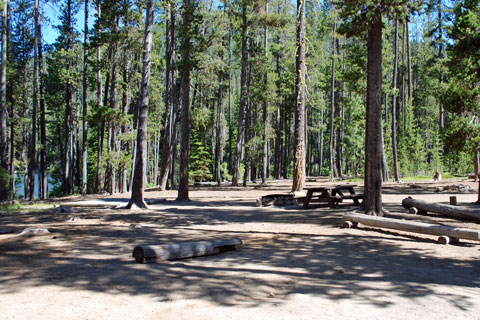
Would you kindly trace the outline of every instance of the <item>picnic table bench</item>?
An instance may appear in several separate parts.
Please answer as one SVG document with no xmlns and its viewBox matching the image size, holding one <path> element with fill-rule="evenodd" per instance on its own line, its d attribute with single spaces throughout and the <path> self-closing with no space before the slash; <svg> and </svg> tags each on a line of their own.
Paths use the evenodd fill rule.
<svg viewBox="0 0 480 320">
<path fill-rule="evenodd" d="M 304 209 L 308 209 L 309 204 L 313 202 L 326 203 L 331 207 L 329 208 L 334 208 L 345 199 L 353 200 L 355 205 L 360 205 L 359 200 L 363 200 L 363 194 L 357 194 L 354 189 L 355 185 L 338 185 L 331 187 L 316 187 L 307 189 L 307 194 L 303 204 Z"/>
</svg>

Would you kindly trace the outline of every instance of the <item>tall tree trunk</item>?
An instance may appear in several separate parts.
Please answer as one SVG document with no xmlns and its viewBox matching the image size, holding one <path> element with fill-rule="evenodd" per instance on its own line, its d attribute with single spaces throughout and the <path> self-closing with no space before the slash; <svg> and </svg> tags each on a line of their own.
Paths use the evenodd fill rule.
<svg viewBox="0 0 480 320">
<path fill-rule="evenodd" d="M 386 154 L 385 149 L 385 142 L 386 130 L 384 135 L 383 122 L 382 124 L 382 138 L 381 136 L 382 144 L 382 181 L 384 182 L 388 182 L 389 180 L 389 173 Z M 385 95 L 385 122 L 387 125 L 388 121 L 388 95 Z"/>
<path fill-rule="evenodd" d="M 32 122 L 31 126 L 28 162 L 29 190 L 29 197 L 30 201 L 34 201 L 35 189 L 35 177 L 36 143 L 37 110 L 38 104 L 38 42 L 39 44 L 38 33 L 36 29 L 35 30 L 34 55 L 33 72 L 33 91 L 32 114 Z M 39 15 L 39 0 L 35 0 L 35 20 L 40 19 L 36 17 Z M 36 22 L 34 27 L 37 28 Z"/>
<path fill-rule="evenodd" d="M 181 107 L 181 124 L 180 175 L 180 179 L 177 200 L 182 201 L 189 200 L 189 192 L 188 188 L 189 174 L 190 138 L 190 73 L 192 66 L 191 58 L 192 42 L 192 38 L 191 29 L 193 21 L 193 17 L 195 8 L 194 0 L 184 0 L 183 21 L 181 48 L 182 65 L 181 66 L 181 85 L 180 89 L 182 106 Z"/>
<path fill-rule="evenodd" d="M 407 96 L 405 80 L 406 64 L 406 40 L 407 42 L 406 35 L 406 22 L 402 24 L 402 30 L 403 34 L 402 39 L 402 69 L 401 76 L 402 98 L 402 126 L 404 132 L 406 129 L 406 114 Z"/>
<path fill-rule="evenodd" d="M 110 107 L 111 111 L 116 111 L 117 107 L 117 78 L 118 74 L 117 70 L 118 62 L 118 47 L 116 42 L 112 42 L 112 47 L 111 72 L 110 96 Z M 116 169 L 113 163 L 109 160 L 107 163 L 106 178 L 106 188 L 109 193 L 112 194 L 116 191 Z M 108 141 L 108 150 L 111 155 L 117 153 L 116 146 L 117 142 L 116 133 L 116 119 L 109 120 Z M 118 26 L 118 16 L 115 25 L 115 32 Z"/>
<path fill-rule="evenodd" d="M 364 207 L 365 213 L 372 215 L 382 215 L 382 143 L 380 130 L 382 130 L 382 16 L 381 9 L 378 7 L 374 9 L 374 14 L 368 26 L 367 55 L 367 99 L 366 122 L 365 171 L 365 190 Z"/>
<path fill-rule="evenodd" d="M 244 119 L 245 115 L 245 108 L 247 96 L 246 86 L 247 84 L 248 50 L 248 45 L 247 30 L 248 26 L 247 21 L 247 7 L 244 0 L 242 10 L 242 26 L 241 35 L 242 39 L 241 58 L 240 95 L 240 101 L 238 121 L 238 125 L 236 149 L 235 160 L 234 164 L 232 182 L 232 186 L 238 186 L 238 176 L 243 153 L 243 147 L 245 131 L 245 123 Z"/>
<path fill-rule="evenodd" d="M 228 78 L 228 140 L 228 170 L 229 174 L 233 174 L 234 163 L 233 148 L 233 122 L 232 99 L 232 77 L 233 69 L 232 65 L 233 49 L 233 34 L 232 13 L 233 15 L 232 4 L 230 0 L 228 2 L 228 19 L 229 23 L 228 40 Z"/>
<path fill-rule="evenodd" d="M 337 24 L 335 20 L 333 28 L 332 53 L 332 65 L 331 88 L 331 102 L 330 125 L 330 130 L 329 151 L 329 155 L 330 175 L 332 179 L 338 177 L 338 173 L 336 169 L 335 162 L 335 147 L 334 149 L 335 133 L 335 89 L 336 79 L 335 81 L 336 71 L 336 54 L 337 56 L 336 49 L 336 30 Z"/>
<path fill-rule="evenodd" d="M 7 200 L 11 197 L 9 190 L 9 184 L 5 177 L 9 170 L 8 161 L 7 128 L 7 101 L 6 76 L 7 54 L 7 43 L 8 19 L 8 11 L 9 5 L 8 0 L 5 1 L 2 13 L 1 49 L 0 85 L 0 171 L 0 202 Z M 15 179 L 13 175 L 10 179 Z M 9 161 L 13 162 L 13 158 Z"/>
<path fill-rule="evenodd" d="M 154 0 L 148 0 L 147 4 L 146 13 L 143 59 L 142 77 L 139 95 L 137 138 L 137 143 L 135 165 L 131 197 L 127 208 L 132 208 L 133 205 L 142 208 L 146 208 L 147 206 L 144 200 L 145 177 L 146 171 L 146 155 L 147 151 L 146 147 L 148 120 L 149 94 L 151 61 L 153 39 L 154 9 Z"/>
<path fill-rule="evenodd" d="M 162 155 L 159 185 L 160 190 L 166 190 L 168 179 L 172 171 L 173 158 L 175 157 L 174 146 L 176 143 L 176 125 L 178 120 L 177 113 L 177 105 L 178 103 L 177 92 L 176 51 L 176 18 L 177 6 L 176 1 L 168 2 L 169 10 L 169 20 L 167 21 L 166 40 L 166 68 L 166 92 L 165 96 L 167 112 L 162 144 Z"/>
<path fill-rule="evenodd" d="M 279 103 L 276 111 L 275 120 L 275 129 L 276 137 L 275 141 L 274 160 L 274 179 L 280 179 L 281 169 L 281 156 L 282 136 L 282 132 L 281 111 L 280 107 L 281 103 Z M 280 52 L 276 52 L 276 71 L 278 76 L 278 80 L 276 81 L 277 89 L 277 95 L 281 98 L 281 73 Z M 277 36 L 277 45 L 280 46 L 280 36 Z"/>
<path fill-rule="evenodd" d="M 295 120 L 294 165 L 293 177 L 292 192 L 298 191 L 302 191 L 305 185 L 306 172 L 305 161 L 306 154 L 305 149 L 305 102 L 306 80 L 305 48 L 306 22 L 305 10 L 306 6 L 305 0 L 297 0 L 297 15 L 298 19 L 297 23 L 296 40 L 297 45 L 296 58 L 296 99 Z"/>
<path fill-rule="evenodd" d="M 72 164 L 73 158 L 73 120 L 72 103 L 73 91 L 71 83 L 67 83 L 65 87 L 65 100 L 66 104 L 65 121 L 65 135 L 64 158 L 63 187 L 63 194 L 66 195 L 72 194 L 73 184 L 72 186 L 73 170 Z M 66 23 L 68 27 L 67 42 L 67 51 L 71 50 L 72 26 L 72 0 L 67 0 L 67 19 Z M 68 58 L 67 67 L 67 74 L 71 73 L 72 65 L 71 58 Z"/>
<path fill-rule="evenodd" d="M 442 61 L 444 57 L 443 48 L 443 34 L 442 13 L 442 0 L 438 0 L 437 4 L 438 22 L 438 29 L 439 35 L 437 40 L 439 44 L 438 53 L 438 58 Z M 439 127 L 440 129 L 444 129 L 445 125 L 444 121 L 445 117 L 445 113 L 443 105 L 439 99 Z M 440 70 L 439 79 L 440 84 L 444 83 L 443 82 L 443 74 Z"/>
<path fill-rule="evenodd" d="M 41 199 L 48 199 L 48 177 L 47 173 L 46 152 L 47 145 L 46 134 L 46 112 L 44 94 L 44 82 L 45 76 L 43 66 L 43 59 L 42 38 L 40 16 L 38 13 L 38 18 L 36 15 L 36 32 L 39 33 L 35 36 L 39 39 L 37 44 L 38 48 L 38 58 L 39 80 L 39 89 L 40 97 L 39 101 L 40 109 L 40 141 L 41 145 L 40 154 L 40 161 L 39 159 L 40 166 L 39 171 L 40 183 L 39 190 L 41 190 Z"/>
<path fill-rule="evenodd" d="M 269 174 L 267 171 L 268 165 L 268 132 L 269 128 L 268 113 L 268 105 L 267 98 L 265 95 L 263 104 L 263 124 L 264 128 L 263 137 L 263 160 L 262 183 L 266 183 L 266 179 L 268 178 Z M 266 61 L 268 61 L 268 27 L 265 22 L 264 33 L 264 53 Z M 267 90 L 264 94 L 268 91 L 267 86 L 268 88 L 268 69 L 266 69 L 264 76 L 264 85 Z M 268 15 L 268 0 L 265 3 L 265 14 Z"/>
<path fill-rule="evenodd" d="M 392 147 L 393 162 L 394 181 L 399 182 L 398 160 L 397 153 L 397 122 L 396 124 L 397 116 L 397 100 L 398 102 L 397 92 L 398 65 L 398 18 L 396 18 L 395 21 L 394 47 L 394 64 L 392 86 L 393 90 L 392 101 Z"/>
<path fill-rule="evenodd" d="M 88 103 L 88 62 L 88 25 L 89 5 L 89 1 L 85 0 L 84 4 L 85 6 L 84 17 L 85 21 L 84 26 L 84 42 L 83 47 L 84 51 L 83 64 L 83 106 L 82 129 L 83 136 L 82 147 L 82 185 L 81 189 L 82 195 L 86 195 L 87 191 L 87 135 L 88 125 L 87 121 Z"/>
<path fill-rule="evenodd" d="M 413 102 L 413 81 L 412 70 L 411 53 L 410 36 L 409 27 L 409 23 L 408 18 L 405 23 L 406 32 L 407 50 L 407 63 L 408 83 L 408 101 L 407 106 L 411 106 Z"/>
<path fill-rule="evenodd" d="M 98 129 L 97 162 L 97 166 L 95 186 L 95 192 L 100 193 L 102 189 L 102 183 L 103 179 L 102 174 L 102 159 L 103 151 L 104 129 L 104 119 L 98 121 Z M 102 80 L 101 59 L 101 47 L 99 44 L 96 49 L 97 49 L 97 98 L 97 103 L 100 111 L 103 106 L 103 94 L 102 90 L 103 86 Z M 101 16 L 101 1 L 97 0 L 97 15 L 99 19 Z"/>
<path fill-rule="evenodd" d="M 128 106 L 130 102 L 129 95 L 128 84 L 130 80 L 128 74 L 129 72 L 130 60 L 127 54 L 124 62 L 122 87 L 123 91 L 122 96 L 122 113 L 125 117 L 128 112 Z M 126 193 L 128 184 L 127 179 L 127 169 L 125 161 L 121 159 L 119 170 L 119 192 Z M 129 144 L 128 141 L 121 141 L 121 152 L 128 153 Z M 123 122 L 121 126 L 121 131 L 122 135 L 127 134 L 127 127 Z"/>
<path fill-rule="evenodd" d="M 319 155 L 318 160 L 319 158 L 318 165 L 318 176 L 322 175 L 322 170 L 324 159 L 324 122 L 325 124 L 324 117 L 324 108 L 321 108 L 320 115 L 319 131 L 319 135 L 318 142 L 319 140 L 318 151 Z"/>
<path fill-rule="evenodd" d="M 219 77 L 218 101 L 217 110 L 216 135 L 215 133 L 216 138 L 215 143 L 215 179 L 217 183 L 217 186 L 221 187 L 222 177 L 221 172 L 222 154 L 223 152 L 222 147 L 223 139 L 222 135 L 223 131 L 222 127 L 223 121 L 223 72 Z"/>
</svg>

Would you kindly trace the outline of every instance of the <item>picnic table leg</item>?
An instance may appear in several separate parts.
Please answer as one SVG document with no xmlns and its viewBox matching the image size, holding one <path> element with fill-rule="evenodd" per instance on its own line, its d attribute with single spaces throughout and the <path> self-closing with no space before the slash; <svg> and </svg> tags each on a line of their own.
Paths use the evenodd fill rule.
<svg viewBox="0 0 480 320">
<path fill-rule="evenodd" d="M 305 203 L 304 201 L 303 206 L 304 209 L 308 209 L 308 206 L 313 194 L 314 193 L 310 190 L 308 190 L 307 195 L 305 199 Z"/>
</svg>

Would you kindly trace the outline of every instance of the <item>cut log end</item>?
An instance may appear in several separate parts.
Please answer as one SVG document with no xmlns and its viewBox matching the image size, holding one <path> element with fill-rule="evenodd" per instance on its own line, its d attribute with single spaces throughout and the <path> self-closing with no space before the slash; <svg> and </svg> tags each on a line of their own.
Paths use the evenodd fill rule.
<svg viewBox="0 0 480 320">
<path fill-rule="evenodd" d="M 439 243 L 444 245 L 453 244 L 458 244 L 460 240 L 459 239 L 459 238 L 452 237 L 448 236 L 440 236 L 438 239 L 438 241 Z"/>
<path fill-rule="evenodd" d="M 419 212 L 420 211 L 416 208 L 414 207 L 412 207 L 409 209 L 409 213 L 415 215 L 417 215 Z"/>
<path fill-rule="evenodd" d="M 349 229 L 354 228 L 355 228 L 359 225 L 357 224 L 359 223 L 351 221 L 347 220 L 343 222 L 343 228 Z"/>
<path fill-rule="evenodd" d="M 135 247 L 133 252 L 132 255 L 135 259 L 137 263 L 145 263 L 145 256 L 143 248 L 139 246 Z"/>
</svg>

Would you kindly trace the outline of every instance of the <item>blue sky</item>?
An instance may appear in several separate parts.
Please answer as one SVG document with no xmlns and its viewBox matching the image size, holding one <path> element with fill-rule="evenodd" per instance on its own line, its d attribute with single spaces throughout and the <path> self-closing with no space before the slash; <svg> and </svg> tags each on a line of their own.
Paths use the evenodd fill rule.
<svg viewBox="0 0 480 320">
<path fill-rule="evenodd" d="M 50 44 L 55 41 L 59 34 L 54 26 L 59 24 L 60 10 L 61 9 L 60 4 L 46 3 L 46 2 L 42 4 L 43 12 L 50 22 L 42 22 L 42 34 L 44 42 Z M 84 8 L 82 4 L 76 17 L 77 22 L 75 27 L 77 31 L 83 34 L 84 28 Z M 90 6 L 89 13 L 89 28 L 91 28 L 95 20 L 94 16 L 96 12 L 92 6 Z"/>
</svg>

